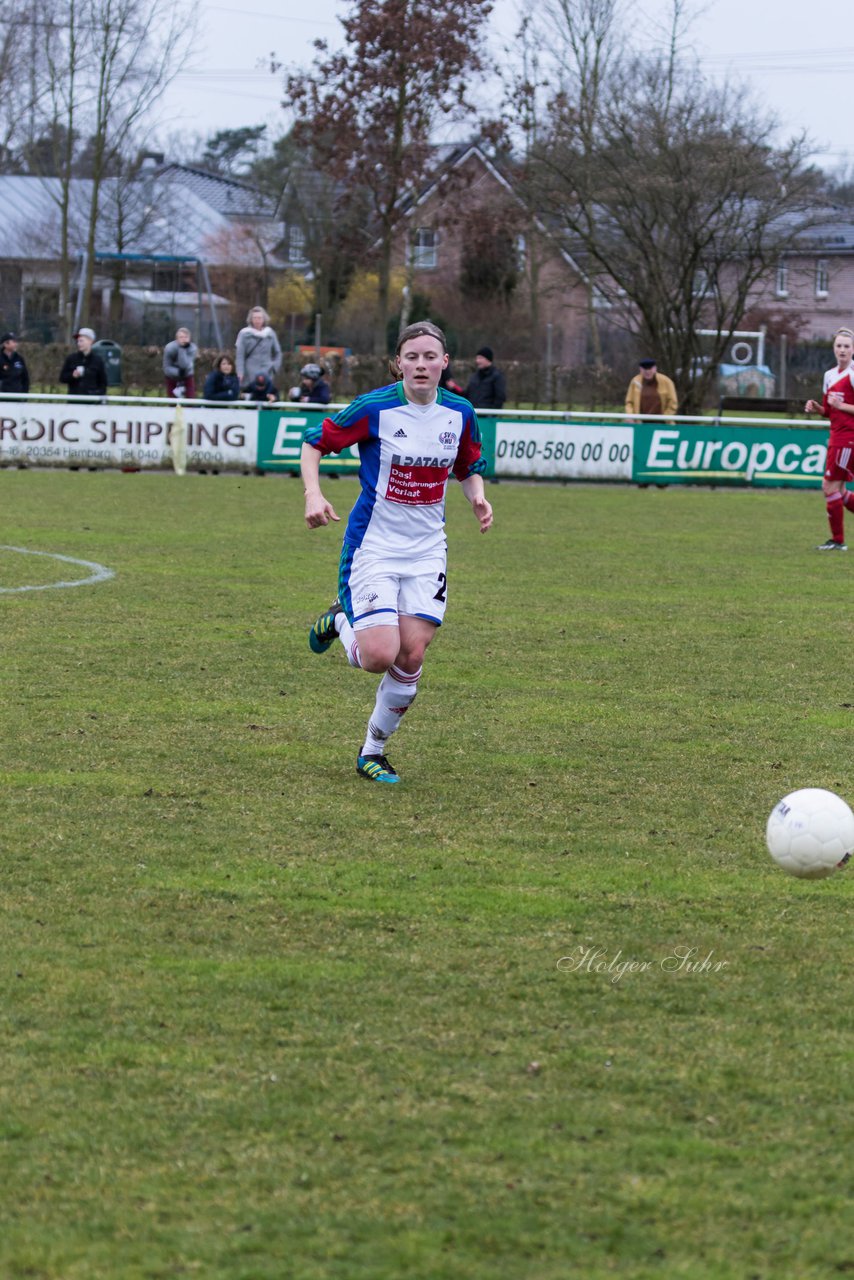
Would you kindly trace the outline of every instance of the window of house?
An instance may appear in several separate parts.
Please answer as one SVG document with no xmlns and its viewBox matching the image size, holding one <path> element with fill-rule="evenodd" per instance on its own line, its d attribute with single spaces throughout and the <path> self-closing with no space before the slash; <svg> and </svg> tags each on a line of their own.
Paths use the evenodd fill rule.
<svg viewBox="0 0 854 1280">
<path fill-rule="evenodd" d="M 816 296 L 823 298 L 828 296 L 828 265 L 826 259 L 820 259 L 816 261 L 815 290 Z"/>
<path fill-rule="evenodd" d="M 306 250 L 306 236 L 302 227 L 295 225 L 290 225 L 288 232 L 288 243 L 287 260 L 290 265 L 298 266 L 305 265 L 307 261 Z"/>
<path fill-rule="evenodd" d="M 414 269 L 435 269 L 438 264 L 438 234 L 435 230 L 427 228 L 417 228 L 412 243 L 412 265 Z"/>
<path fill-rule="evenodd" d="M 705 268 L 700 268 L 695 272 L 692 290 L 694 297 L 704 297 L 710 294 L 711 290 L 708 272 Z"/>
<path fill-rule="evenodd" d="M 525 269 L 527 258 L 527 244 L 525 235 L 520 233 L 516 237 L 515 244 L 516 262 L 517 270 L 522 271 Z"/>
<path fill-rule="evenodd" d="M 782 261 L 777 264 L 775 293 L 777 297 L 788 297 L 788 267 L 786 263 Z"/>
</svg>

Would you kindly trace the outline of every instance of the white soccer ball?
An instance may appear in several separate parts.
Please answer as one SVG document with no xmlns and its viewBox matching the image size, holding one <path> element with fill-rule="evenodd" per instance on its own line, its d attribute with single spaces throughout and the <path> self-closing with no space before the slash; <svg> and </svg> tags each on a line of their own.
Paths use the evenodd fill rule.
<svg viewBox="0 0 854 1280">
<path fill-rule="evenodd" d="M 802 878 L 814 879 L 825 878 L 847 862 L 854 848 L 854 814 L 846 802 L 833 792 L 816 788 L 806 788 L 789 793 L 774 808 L 767 822 L 766 839 L 770 854 L 787 873 Z"/>
</svg>

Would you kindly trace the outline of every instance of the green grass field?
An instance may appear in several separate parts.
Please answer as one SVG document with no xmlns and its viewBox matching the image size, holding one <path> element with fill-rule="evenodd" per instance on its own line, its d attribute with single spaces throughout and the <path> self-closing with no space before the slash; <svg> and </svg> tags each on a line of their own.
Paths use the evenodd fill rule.
<svg viewBox="0 0 854 1280">
<path fill-rule="evenodd" d="M 353 770 L 377 679 L 349 669 L 340 650 L 310 655 L 306 629 L 334 591 L 340 531 L 304 531 L 300 483 L 281 478 L 61 473 L 0 470 L 0 543 L 100 562 L 116 572 L 110 581 L 80 588 L 0 594 L 3 644 L 0 928 L 0 1275 L 5 1280 L 544 1280 L 675 1277 L 697 1280 L 821 1280 L 854 1270 L 850 1211 L 852 871 L 813 883 L 785 876 L 764 851 L 764 822 L 775 800 L 796 786 L 826 786 L 850 800 L 854 695 L 847 662 L 854 555 L 817 555 L 826 520 L 818 493 L 493 485 L 496 528 L 482 538 L 459 491 L 449 494 L 450 614 L 427 659 L 419 699 L 388 751 L 405 780 L 398 788 L 366 784 Z M 0 550 L 0 586 L 38 585 L 87 570 Z M 327 481 L 327 495 L 346 513 L 356 482 Z"/>
</svg>

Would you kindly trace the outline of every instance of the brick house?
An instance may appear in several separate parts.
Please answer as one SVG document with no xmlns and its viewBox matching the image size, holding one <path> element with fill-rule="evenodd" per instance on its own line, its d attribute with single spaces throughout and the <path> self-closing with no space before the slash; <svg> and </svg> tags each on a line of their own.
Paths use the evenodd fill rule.
<svg viewBox="0 0 854 1280">
<path fill-rule="evenodd" d="M 405 271 L 411 290 L 426 297 L 457 336 L 460 349 L 468 354 L 487 341 L 505 358 L 541 356 L 548 344 L 555 365 L 577 365 L 587 363 L 590 331 L 591 289 L 582 269 L 519 195 L 511 178 L 476 144 L 451 151 L 443 160 L 437 174 L 410 203 L 395 250 L 394 265 Z M 532 333 L 532 351 L 518 348 L 518 335 Z"/>
<path fill-rule="evenodd" d="M 751 308 L 757 308 L 781 319 L 795 321 L 802 340 L 828 340 L 839 326 L 854 324 L 854 222 L 841 219 L 827 222 L 801 234 L 798 250 L 780 259 L 771 277 L 763 281 L 750 300 Z"/>
</svg>

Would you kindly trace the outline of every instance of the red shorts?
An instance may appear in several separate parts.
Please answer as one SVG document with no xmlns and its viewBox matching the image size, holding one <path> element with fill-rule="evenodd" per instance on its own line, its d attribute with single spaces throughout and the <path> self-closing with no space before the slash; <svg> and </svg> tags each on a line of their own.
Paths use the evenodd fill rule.
<svg viewBox="0 0 854 1280">
<path fill-rule="evenodd" d="M 849 444 L 843 445 L 836 445 L 832 444 L 828 446 L 824 478 L 829 481 L 838 481 L 847 482 L 854 479 L 854 445 Z"/>
</svg>

